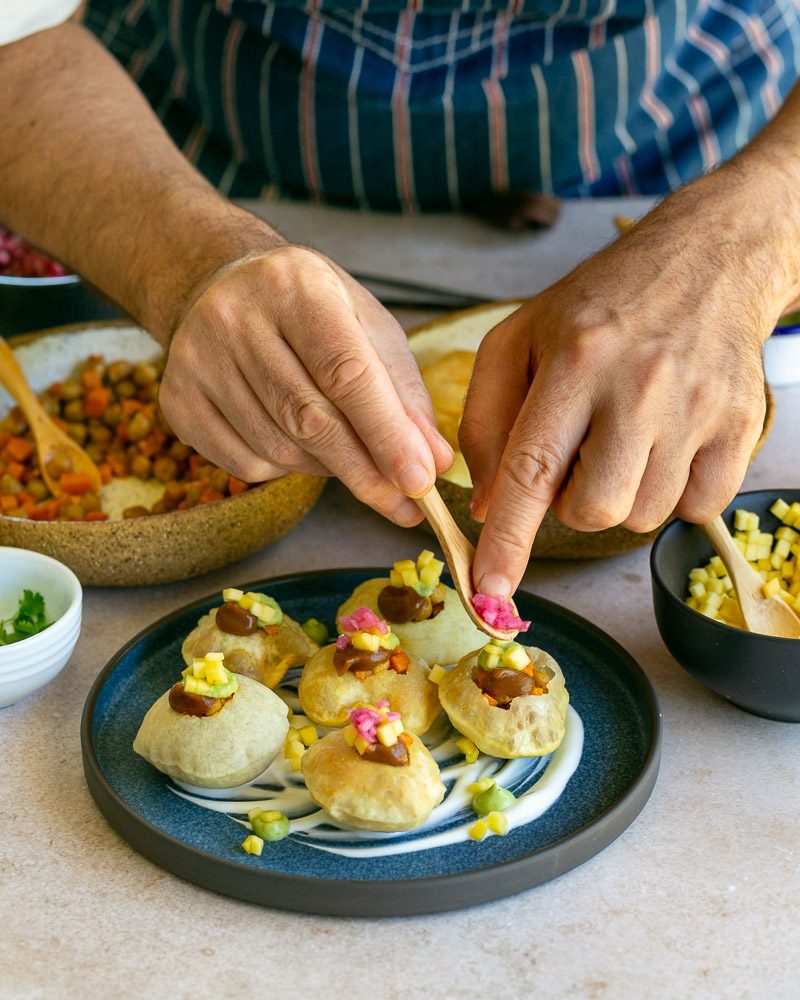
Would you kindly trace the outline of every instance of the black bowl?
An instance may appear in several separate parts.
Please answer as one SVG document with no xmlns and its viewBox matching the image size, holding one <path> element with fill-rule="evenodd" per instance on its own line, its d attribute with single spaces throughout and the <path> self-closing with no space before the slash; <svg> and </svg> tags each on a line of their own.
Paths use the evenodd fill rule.
<svg viewBox="0 0 800 1000">
<path fill-rule="evenodd" d="M 686 671 L 739 708 L 765 718 L 789 722 L 800 722 L 800 641 L 766 636 L 741 630 L 704 616 L 686 604 L 689 571 L 708 562 L 714 552 L 698 527 L 677 519 L 662 530 L 653 545 L 650 562 L 655 615 L 661 636 L 670 652 Z M 722 515 L 731 529 L 734 510 L 741 508 L 760 514 L 763 531 L 773 531 L 781 523 L 769 511 L 776 498 L 781 497 L 788 503 L 800 501 L 800 489 L 772 489 L 739 493 Z"/>
<path fill-rule="evenodd" d="M 77 275 L 70 274 L 65 276 L 33 278 L 0 275 L 0 335 L 7 337 L 18 334 L 76 322 L 124 317 L 124 313 L 113 303 Z"/>
</svg>

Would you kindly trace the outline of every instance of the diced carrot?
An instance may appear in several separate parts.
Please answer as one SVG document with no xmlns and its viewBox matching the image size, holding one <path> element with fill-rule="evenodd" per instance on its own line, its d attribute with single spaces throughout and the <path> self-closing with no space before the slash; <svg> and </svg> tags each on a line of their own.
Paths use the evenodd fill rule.
<svg viewBox="0 0 800 1000">
<path fill-rule="evenodd" d="M 35 507 L 29 512 L 29 517 L 36 521 L 52 520 L 50 504 L 46 503 Z"/>
<path fill-rule="evenodd" d="M 107 456 L 107 462 L 111 469 L 113 475 L 119 478 L 129 475 L 129 464 L 127 456 L 123 453 L 117 452 L 110 452 Z"/>
<path fill-rule="evenodd" d="M 109 515 L 105 512 L 101 511 L 91 511 L 86 514 L 85 520 L 95 522 L 103 521 L 107 520 Z"/>
<path fill-rule="evenodd" d="M 280 626 L 276 625 L 266 625 L 268 626 L 263 626 L 263 630 L 266 634 L 271 636 L 277 634 L 280 630 Z"/>
<path fill-rule="evenodd" d="M 483 698 L 487 701 L 490 706 L 495 706 L 499 703 L 493 697 L 489 695 L 485 692 L 482 693 Z"/>
<path fill-rule="evenodd" d="M 59 478 L 59 485 L 64 493 L 75 495 L 81 495 L 89 492 L 92 488 L 92 480 L 88 475 L 79 473 L 71 473 L 67 472 L 62 474 Z"/>
<path fill-rule="evenodd" d="M 87 369 L 82 372 L 81 377 L 81 382 L 86 389 L 94 389 L 99 388 L 102 384 L 102 377 L 100 372 L 95 369 Z"/>
<path fill-rule="evenodd" d="M 138 444 L 138 449 L 140 453 L 146 457 L 151 458 L 159 452 L 164 442 L 160 438 L 158 432 L 154 430 L 142 440 Z"/>
<path fill-rule="evenodd" d="M 130 417 L 143 408 L 144 404 L 140 401 L 136 399 L 130 399 L 124 398 L 121 402 L 121 407 L 123 416 Z"/>
<path fill-rule="evenodd" d="M 107 484 L 111 481 L 112 475 L 111 466 L 107 463 L 102 463 L 98 465 L 98 469 L 100 473 L 103 484 Z"/>
<path fill-rule="evenodd" d="M 62 430 L 66 432 L 67 430 L 67 424 L 64 420 L 57 416 L 51 415 L 52 422 Z"/>
<path fill-rule="evenodd" d="M 13 461 L 6 466 L 6 473 L 14 478 L 14 479 L 21 480 L 27 468 L 21 462 Z"/>
<path fill-rule="evenodd" d="M 24 462 L 29 458 L 33 451 L 33 445 L 27 440 L 23 438 L 12 436 L 8 441 L 5 447 L 5 451 L 14 459 L 19 462 Z"/>
<path fill-rule="evenodd" d="M 119 441 L 124 443 L 128 441 L 129 434 L 128 433 L 128 424 L 121 422 L 115 426 L 115 434 Z"/>
<path fill-rule="evenodd" d="M 410 747 L 412 745 L 413 741 L 409 733 L 403 732 L 398 737 L 399 741 L 403 743 L 406 747 Z"/>
<path fill-rule="evenodd" d="M 404 674 L 407 672 L 410 661 L 409 657 L 404 651 L 400 650 L 390 656 L 390 668 L 399 674 Z"/>
<path fill-rule="evenodd" d="M 234 496 L 240 494 L 248 489 L 249 485 L 246 483 L 231 475 L 228 476 L 228 490 L 231 496 Z"/>
<path fill-rule="evenodd" d="M 218 490 L 209 487 L 200 497 L 200 503 L 206 503 L 224 499 L 224 494 Z"/>
<path fill-rule="evenodd" d="M 17 506 L 16 497 L 8 494 L 0 494 L 0 510 L 7 512 L 13 509 Z"/>
<path fill-rule="evenodd" d="M 88 390 L 84 399 L 84 412 L 86 417 L 91 418 L 99 418 L 103 416 L 109 404 L 111 397 L 111 389 L 100 386 Z"/>
<path fill-rule="evenodd" d="M 31 495 L 25 491 L 20 491 L 16 496 L 17 501 L 20 505 L 25 506 L 29 504 L 35 504 L 35 500 L 32 495 Z"/>
<path fill-rule="evenodd" d="M 371 676 L 371 671 L 356 670 L 352 672 L 356 678 L 360 680 L 365 680 Z"/>
</svg>

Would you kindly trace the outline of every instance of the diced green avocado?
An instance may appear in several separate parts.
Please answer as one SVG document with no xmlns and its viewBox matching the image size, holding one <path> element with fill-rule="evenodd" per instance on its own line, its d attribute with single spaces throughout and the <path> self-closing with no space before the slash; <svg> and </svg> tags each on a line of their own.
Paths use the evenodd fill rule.
<svg viewBox="0 0 800 1000">
<path fill-rule="evenodd" d="M 478 816 L 485 816 L 492 812 L 499 812 L 505 810 L 516 801 L 515 796 L 508 790 L 496 784 L 486 790 L 475 795 L 472 800 L 472 808 Z"/>
<path fill-rule="evenodd" d="M 258 597 L 261 603 L 270 607 L 276 612 L 276 616 L 269 622 L 267 624 L 275 626 L 283 624 L 283 613 L 278 603 L 272 597 L 262 594 L 258 594 Z"/>
<path fill-rule="evenodd" d="M 414 588 L 419 595 L 423 597 L 430 597 L 435 589 L 435 584 L 420 582 Z"/>
<path fill-rule="evenodd" d="M 386 641 L 385 648 L 394 649 L 398 647 L 400 643 L 399 637 L 394 633 L 390 632 L 388 636 L 384 637 Z"/>
<path fill-rule="evenodd" d="M 275 814 L 265 810 L 259 814 L 251 815 L 250 820 L 254 834 L 266 841 L 278 841 L 288 836 L 290 829 L 290 821 L 284 814 L 280 814 L 278 819 L 268 818 Z"/>
<path fill-rule="evenodd" d="M 226 668 L 224 668 L 227 680 L 225 684 L 210 685 L 206 680 L 203 683 L 207 689 L 202 692 L 203 697 L 220 698 L 224 698 L 235 693 L 238 689 L 238 682 L 234 674 Z M 191 685 L 186 684 L 187 679 L 192 675 L 192 668 L 190 665 L 181 672 L 184 679 L 184 686 L 189 690 Z"/>
<path fill-rule="evenodd" d="M 500 659 L 499 650 L 495 651 L 491 646 L 487 644 L 480 651 L 477 662 L 479 667 L 485 670 L 495 669 L 499 665 Z"/>
<path fill-rule="evenodd" d="M 329 637 L 329 633 L 327 627 L 321 622 L 314 618 L 310 618 L 301 625 L 302 629 L 308 637 L 319 646 L 323 646 L 328 643 Z"/>
</svg>

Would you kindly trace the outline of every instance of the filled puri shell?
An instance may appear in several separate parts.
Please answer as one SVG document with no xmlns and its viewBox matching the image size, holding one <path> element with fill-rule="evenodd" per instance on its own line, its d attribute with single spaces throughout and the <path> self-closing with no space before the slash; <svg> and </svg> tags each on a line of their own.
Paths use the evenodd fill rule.
<svg viewBox="0 0 800 1000">
<path fill-rule="evenodd" d="M 207 652 L 216 651 L 224 653 L 226 667 L 237 674 L 249 677 L 270 688 L 277 686 L 290 668 L 303 665 L 319 648 L 305 633 L 295 620 L 286 615 L 274 635 L 269 635 L 262 628 L 250 635 L 239 636 L 221 630 L 216 623 L 216 608 L 199 619 L 197 626 L 183 642 L 182 655 L 185 663 L 190 666 L 194 658 L 204 656 Z"/>
<path fill-rule="evenodd" d="M 422 824 L 444 797 L 445 791 L 436 762 L 418 737 L 412 736 L 408 765 L 398 767 L 366 760 L 346 742 L 340 729 L 329 734 L 308 749 L 302 759 L 302 770 L 307 789 L 316 802 L 338 823 L 365 830 L 382 831 L 403 831 L 412 829 Z"/>
<path fill-rule="evenodd" d="M 351 671 L 339 676 L 334 665 L 335 645 L 331 644 L 318 651 L 306 664 L 300 678 L 298 693 L 303 712 L 316 724 L 332 728 L 344 726 L 348 721 L 348 712 L 355 704 L 388 701 L 390 710 L 400 712 L 406 730 L 411 733 L 422 734 L 430 728 L 440 709 L 436 685 L 429 681 L 429 668 L 423 660 L 409 653 L 409 664 L 406 674 L 399 674 L 385 667 L 362 680 Z"/>
<path fill-rule="evenodd" d="M 525 647 L 536 668 L 553 671 L 546 694 L 515 697 L 507 709 L 489 705 L 473 678 L 477 670 L 478 651 L 468 654 L 441 679 L 438 689 L 441 703 L 453 726 L 486 754 L 505 759 L 541 756 L 554 751 L 560 744 L 565 732 L 565 720 L 569 699 L 563 674 L 555 659 L 536 647 Z"/>
<path fill-rule="evenodd" d="M 485 644 L 487 636 L 473 624 L 454 589 L 445 586 L 444 608 L 436 617 L 419 622 L 389 623 L 391 629 L 399 638 L 402 648 L 407 652 L 423 659 L 429 664 L 448 664 L 455 663 L 468 652 Z M 378 595 L 391 581 L 387 578 L 374 578 L 361 583 L 337 612 L 337 622 L 360 607 L 367 607 L 374 611 L 379 617 L 383 617 L 378 605 Z"/>
<path fill-rule="evenodd" d="M 245 676 L 237 677 L 239 688 L 215 715 L 204 717 L 184 715 L 173 710 L 169 703 L 169 692 L 165 692 L 146 713 L 133 744 L 134 751 L 162 772 L 179 781 L 206 788 L 229 788 L 251 781 L 264 771 L 282 748 L 289 726 L 287 705 L 267 687 Z"/>
</svg>

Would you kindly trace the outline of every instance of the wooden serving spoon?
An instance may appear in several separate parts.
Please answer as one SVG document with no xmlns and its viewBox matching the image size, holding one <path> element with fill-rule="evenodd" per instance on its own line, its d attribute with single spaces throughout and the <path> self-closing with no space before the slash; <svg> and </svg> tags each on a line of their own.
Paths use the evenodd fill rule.
<svg viewBox="0 0 800 1000">
<path fill-rule="evenodd" d="M 57 497 L 62 491 L 58 479 L 52 476 L 47 466 L 56 457 L 60 464 L 74 472 L 90 477 L 93 492 L 99 493 L 102 485 L 101 475 L 96 465 L 81 447 L 54 423 L 31 388 L 8 343 L 0 336 L 0 381 L 17 402 L 27 421 L 35 440 L 41 475 L 50 492 Z"/>
<path fill-rule="evenodd" d="M 759 574 L 754 570 L 733 540 L 723 519 L 719 517 L 700 527 L 723 562 L 734 584 L 742 615 L 749 631 L 779 637 L 800 639 L 800 618 L 779 596 L 765 597 L 762 590 L 763 581 Z"/>
<path fill-rule="evenodd" d="M 472 604 L 472 597 L 476 594 L 472 579 L 472 567 L 474 556 L 474 548 L 460 530 L 435 486 L 428 493 L 415 499 L 436 534 L 452 576 L 456 590 L 469 617 L 477 627 L 491 637 L 506 641 L 512 640 L 518 635 L 516 631 L 498 629 L 490 625 L 480 617 Z"/>
</svg>

